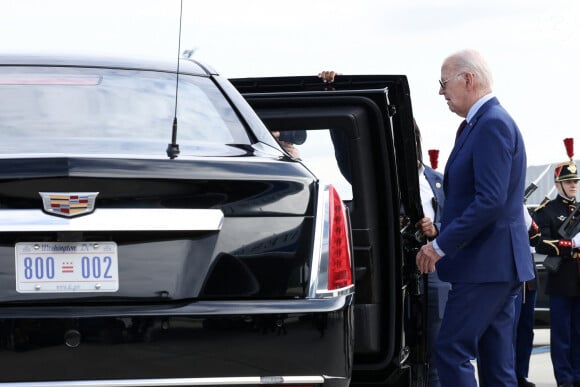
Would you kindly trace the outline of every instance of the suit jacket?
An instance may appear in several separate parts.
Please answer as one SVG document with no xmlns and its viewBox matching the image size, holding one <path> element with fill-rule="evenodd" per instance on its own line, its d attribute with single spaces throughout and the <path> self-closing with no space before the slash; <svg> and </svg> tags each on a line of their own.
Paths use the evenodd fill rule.
<svg viewBox="0 0 580 387">
<path fill-rule="evenodd" d="M 446 254 L 437 264 L 437 271 L 443 281 L 472 283 L 525 281 L 534 278 L 533 267 L 530 258 L 529 240 L 522 209 L 526 170 L 526 154 L 523 139 L 517 125 L 494 97 L 483 105 L 458 138 L 446 164 L 444 179 L 444 189 L 446 200 L 440 233 L 436 243 Z"/>
<path fill-rule="evenodd" d="M 430 339 L 432 343 L 438 333 L 440 324 L 443 317 L 446 303 L 448 298 L 448 294 L 451 287 L 449 283 L 441 281 L 437 271 L 428 274 L 428 279 L 429 315 L 428 319 Z M 434 197 L 432 202 L 435 215 L 433 222 L 439 231 L 441 228 L 441 220 L 444 208 L 445 198 L 443 187 L 443 175 L 427 166 L 424 166 L 424 175 L 432 190 Z"/>
<path fill-rule="evenodd" d="M 433 206 L 434 211 L 435 215 L 433 221 L 433 222 L 439 231 L 441 228 L 441 219 L 443 211 L 445 199 L 445 196 L 443 188 L 443 175 L 439 172 L 425 165 L 424 168 L 424 175 L 432 190 L 434 195 Z"/>
</svg>

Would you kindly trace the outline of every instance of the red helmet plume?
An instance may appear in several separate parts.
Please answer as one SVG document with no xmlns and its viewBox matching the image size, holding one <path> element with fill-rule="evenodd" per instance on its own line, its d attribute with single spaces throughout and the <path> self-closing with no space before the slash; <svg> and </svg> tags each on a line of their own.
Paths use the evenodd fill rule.
<svg viewBox="0 0 580 387">
<path fill-rule="evenodd" d="M 564 141 L 563 139 L 567 154 L 571 161 L 573 160 L 574 152 L 574 139 L 572 138 L 565 138 Z"/>
<path fill-rule="evenodd" d="M 430 149 L 428 151 L 431 167 L 433 169 L 437 169 L 438 165 L 438 162 L 439 150 L 435 149 Z"/>
<path fill-rule="evenodd" d="M 578 173 L 577 167 L 573 159 L 574 154 L 573 147 L 573 138 L 565 138 L 564 143 L 566 150 L 567 154 L 570 159 L 569 161 L 561 163 L 557 165 L 554 171 L 554 178 L 556 182 L 560 182 L 570 180 L 580 180 Z"/>
</svg>

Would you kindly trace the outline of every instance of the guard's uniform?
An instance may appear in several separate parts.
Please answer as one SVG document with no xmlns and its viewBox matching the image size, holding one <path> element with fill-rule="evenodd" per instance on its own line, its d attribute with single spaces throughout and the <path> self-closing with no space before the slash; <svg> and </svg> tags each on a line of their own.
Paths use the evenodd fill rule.
<svg viewBox="0 0 580 387">
<path fill-rule="evenodd" d="M 533 217 L 540 230 L 540 239 L 536 247 L 536 251 L 541 254 L 562 257 L 561 263 L 556 272 L 549 272 L 546 285 L 546 292 L 550 297 L 550 312 L 551 326 L 550 330 L 551 348 L 551 355 L 555 376 L 558 384 L 571 383 L 580 384 L 580 327 L 580 249 L 574 248 L 571 240 L 562 238 L 559 233 L 560 226 L 574 210 L 576 206 L 576 199 L 569 200 L 559 195 L 554 199 L 536 209 Z M 563 166 L 562 177 L 556 168 L 556 183 L 567 180 L 579 180 L 574 163 Z"/>
<path fill-rule="evenodd" d="M 573 249 L 571 240 L 562 239 L 558 232 L 559 229 L 568 216 L 576 208 L 576 200 L 571 201 L 559 196 L 540 207 L 534 213 L 534 219 L 540 230 L 540 239 L 536 247 L 536 252 L 550 256 L 559 256 L 563 258 L 557 272 L 548 274 L 548 278 L 546 286 L 546 294 L 551 295 L 580 297 L 580 259 L 580 249 Z"/>
</svg>

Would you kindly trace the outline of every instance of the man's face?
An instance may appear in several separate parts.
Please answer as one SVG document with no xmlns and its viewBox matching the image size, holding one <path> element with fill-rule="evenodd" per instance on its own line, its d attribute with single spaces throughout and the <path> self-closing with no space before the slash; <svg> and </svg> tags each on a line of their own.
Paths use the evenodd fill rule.
<svg viewBox="0 0 580 387">
<path fill-rule="evenodd" d="M 565 181 L 556 183 L 556 188 L 558 191 L 560 195 L 567 197 L 571 199 L 576 197 L 578 190 L 578 180 L 567 180 Z"/>
<path fill-rule="evenodd" d="M 441 74 L 439 94 L 444 96 L 450 110 L 462 117 L 466 117 L 469 110 L 466 91 L 466 86 L 464 76 L 465 74 L 457 72 L 452 60 L 446 60 L 441 69 Z"/>
</svg>

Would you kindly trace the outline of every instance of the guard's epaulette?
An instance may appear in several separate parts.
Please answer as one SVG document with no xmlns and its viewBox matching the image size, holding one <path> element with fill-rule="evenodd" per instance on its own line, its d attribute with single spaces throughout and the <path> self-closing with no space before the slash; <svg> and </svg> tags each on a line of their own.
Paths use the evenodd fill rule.
<svg viewBox="0 0 580 387">
<path fill-rule="evenodd" d="M 553 200 L 544 200 L 539 206 L 534 209 L 534 212 L 536 212 L 541 209 L 545 207 L 546 205 L 552 201 Z"/>
</svg>

